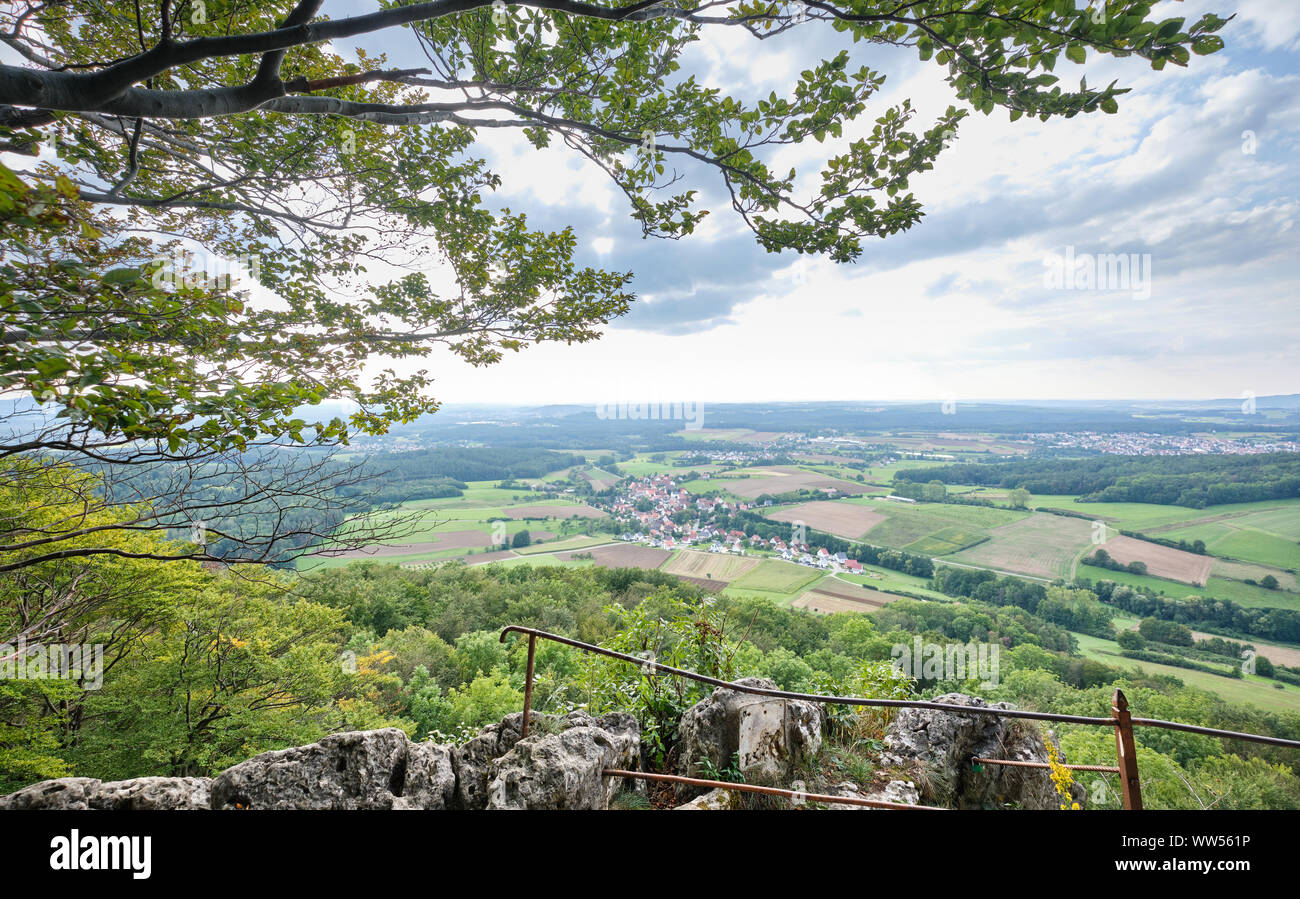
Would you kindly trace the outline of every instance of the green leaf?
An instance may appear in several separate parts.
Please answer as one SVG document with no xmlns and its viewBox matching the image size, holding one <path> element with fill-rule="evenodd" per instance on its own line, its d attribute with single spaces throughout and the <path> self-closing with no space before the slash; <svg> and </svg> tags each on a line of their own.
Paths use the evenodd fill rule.
<svg viewBox="0 0 1300 899">
<path fill-rule="evenodd" d="M 140 279 L 141 275 L 138 269 L 130 268 L 118 268 L 109 271 L 104 274 L 101 279 L 102 283 L 113 286 L 121 286 L 131 284 Z"/>
<path fill-rule="evenodd" d="M 1165 40 L 1173 37 L 1179 33 L 1184 25 L 1185 19 L 1180 17 L 1168 20 L 1161 24 L 1156 33 L 1157 39 Z"/>
</svg>

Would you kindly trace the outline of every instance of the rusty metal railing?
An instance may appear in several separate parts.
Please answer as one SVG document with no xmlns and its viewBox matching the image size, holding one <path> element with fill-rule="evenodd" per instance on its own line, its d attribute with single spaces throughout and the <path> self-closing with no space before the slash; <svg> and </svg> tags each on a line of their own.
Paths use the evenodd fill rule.
<svg viewBox="0 0 1300 899">
<path fill-rule="evenodd" d="M 984 764 L 1041 769 L 1051 769 L 1052 765 L 1048 763 L 1017 760 L 996 759 L 976 757 L 971 759 L 973 764 Z M 1116 766 L 1090 765 L 1077 765 L 1065 764 L 1058 766 L 1070 770 L 1088 772 L 1115 773 L 1121 773 L 1121 769 Z"/>
<path fill-rule="evenodd" d="M 821 804 L 840 804 L 882 809 L 913 810 L 947 810 L 939 807 L 915 805 L 855 797 L 811 793 L 804 791 L 735 782 L 713 780 L 676 775 L 615 769 L 602 769 L 602 775 L 674 783 L 680 783 L 734 791 L 786 797 L 797 802 L 809 802 Z"/>
<path fill-rule="evenodd" d="M 1112 717 L 1079 716 L 982 706 L 963 706 L 923 700 L 904 700 L 837 696 L 777 690 L 736 683 L 640 658 L 635 656 L 532 628 L 510 625 L 503 629 L 499 639 L 503 643 L 511 632 L 528 636 L 527 665 L 521 737 L 527 736 L 530 724 L 536 641 L 542 639 L 634 664 L 643 669 L 649 664 L 653 676 L 663 673 L 748 694 L 824 704 L 888 708 L 916 708 L 958 713 L 1114 727 L 1118 766 L 1064 766 L 1076 770 L 1101 771 L 1119 774 L 1124 809 L 1139 810 L 1143 809 L 1133 727 L 1142 726 L 1300 749 L 1300 741 L 1258 734 L 1230 731 L 1156 719 L 1132 717 L 1124 693 L 1116 688 L 1112 703 Z M 648 775 L 643 779 L 657 779 L 737 789 L 749 786 L 673 775 Z M 1051 767 L 1043 763 L 1021 763 L 1008 760 L 972 759 L 977 762 L 1028 767 Z M 612 776 L 634 776 L 631 772 L 610 770 Z M 764 792 L 780 789 L 764 787 L 750 792 Z M 897 804 L 886 803 L 880 807 L 892 807 Z M 793 796 L 796 791 L 782 791 Z"/>
</svg>

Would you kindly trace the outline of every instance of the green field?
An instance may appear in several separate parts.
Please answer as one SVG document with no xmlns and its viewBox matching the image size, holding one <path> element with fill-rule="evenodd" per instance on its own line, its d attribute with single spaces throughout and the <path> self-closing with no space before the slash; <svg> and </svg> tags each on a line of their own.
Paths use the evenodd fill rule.
<svg viewBox="0 0 1300 899">
<path fill-rule="evenodd" d="M 521 555 L 530 555 L 581 549 L 611 542 L 612 538 L 608 535 L 589 536 L 585 535 L 578 535 L 573 537 L 554 539 L 539 543 L 534 543 L 526 547 L 515 548 L 514 552 Z"/>
<path fill-rule="evenodd" d="M 723 429 L 697 428 L 689 428 L 673 432 L 672 436 L 680 437 L 688 442 L 708 442 L 712 441 L 731 442 L 741 442 L 760 432 L 745 428 Z"/>
<path fill-rule="evenodd" d="M 1118 655 L 1118 646 L 1112 641 L 1072 632 L 1078 641 L 1081 653 L 1087 657 L 1112 667 L 1135 669 L 1140 668 L 1149 674 L 1161 674 L 1173 676 L 1190 686 L 1211 692 L 1230 702 L 1248 703 L 1272 712 L 1300 712 L 1300 689 L 1283 683 L 1281 691 L 1272 685 L 1280 682 L 1257 676 L 1248 676 L 1242 679 L 1230 678 L 1184 668 L 1128 659 Z"/>
<path fill-rule="evenodd" d="M 1029 501 L 1029 507 L 1056 509 L 1072 512 L 1094 520 L 1104 520 L 1126 530 L 1143 531 L 1155 526 L 1190 520 L 1205 515 L 1204 511 L 1190 508 L 1141 503 L 1077 503 L 1074 496 L 1066 495 L 1034 494 Z M 1006 492 L 991 488 L 984 488 L 980 494 L 1003 494 Z"/>
<path fill-rule="evenodd" d="M 1271 504 L 1269 508 L 1256 511 L 1223 512 L 1215 519 L 1204 518 L 1179 527 L 1158 529 L 1154 534 L 1168 539 L 1203 540 L 1211 554 L 1288 569 L 1300 569 L 1300 506 L 1289 500 L 1290 505 Z M 1213 507 L 1205 512 L 1217 512 L 1231 507 Z"/>
<path fill-rule="evenodd" d="M 824 575 L 821 571 L 781 560 L 767 559 L 728 586 L 739 591 L 755 591 L 771 594 L 795 594 L 805 589 L 813 582 L 821 579 Z"/>
<path fill-rule="evenodd" d="M 436 508 L 440 509 L 479 508 L 525 504 L 532 502 L 552 504 L 563 500 L 549 499 L 526 489 L 502 489 L 495 486 L 497 481 L 470 482 L 467 490 L 463 491 L 464 496 L 433 499 L 412 500 L 402 504 L 406 508 Z"/>
<path fill-rule="evenodd" d="M 521 565 L 526 565 L 536 567 L 580 567 L 592 565 L 591 560 L 576 559 L 562 560 L 553 555 L 543 554 L 534 555 L 520 556 L 492 561 L 487 564 L 509 567 L 515 567 Z M 469 564 L 473 564 L 473 556 L 464 560 Z"/>
<path fill-rule="evenodd" d="M 959 527 L 947 527 L 906 545 L 904 549 L 910 552 L 933 556 L 959 552 L 989 538 L 984 534 L 965 530 Z"/>
<path fill-rule="evenodd" d="M 952 552 L 987 535 L 988 529 L 1011 523 L 1027 517 L 1028 513 L 984 507 L 934 503 L 905 504 L 879 500 L 864 500 L 873 510 L 887 516 L 886 520 L 878 523 L 867 531 L 862 539 L 871 544 L 900 549 L 909 549 L 909 545 L 927 538 L 933 538 L 942 533 L 949 535 L 938 538 L 941 543 L 961 544 L 947 551 Z M 928 552 L 921 548 L 909 551 Z"/>
<path fill-rule="evenodd" d="M 672 459 L 678 457 L 679 453 L 671 453 L 665 462 L 654 462 L 641 456 L 633 460 L 619 463 L 617 468 L 626 475 L 632 477 L 643 477 L 660 474 L 668 474 L 676 479 L 684 477 L 688 472 L 709 473 L 714 473 L 721 470 L 721 466 L 714 463 L 697 464 L 686 467 L 673 464 Z"/>
<path fill-rule="evenodd" d="M 919 595 L 937 601 L 951 602 L 952 598 L 930 588 L 928 579 L 914 576 L 878 566 L 864 565 L 864 575 L 841 573 L 834 576 L 832 580 L 842 580 L 846 582 L 874 587 L 884 592 L 894 592 Z"/>
<path fill-rule="evenodd" d="M 1107 521 L 1118 528 L 1174 540 L 1204 540 L 1211 554 L 1285 568 L 1300 568 L 1300 498 L 1223 505 L 1200 509 L 1139 503 L 1079 503 L 1069 495 L 1035 495 L 1030 502 L 1031 506 L 1060 509 Z M 983 487 L 980 492 L 995 498 L 1001 491 Z"/>
<path fill-rule="evenodd" d="M 887 486 L 892 485 L 895 473 L 899 471 L 908 469 L 934 466 L 936 462 L 925 460 L 901 460 L 889 465 L 875 465 L 861 472 L 867 481 Z"/>
<path fill-rule="evenodd" d="M 543 532 L 551 534 L 541 546 L 529 547 L 525 552 L 540 553 L 555 550 L 560 540 L 579 538 L 587 542 L 573 543 L 570 549 L 609 541 L 609 536 L 589 537 L 573 533 L 590 523 L 590 519 L 573 520 L 568 517 L 546 517 L 530 520 L 522 518 L 536 511 L 541 515 L 571 509 L 576 513 L 584 508 L 583 504 L 564 499 L 546 498 L 525 491 L 496 488 L 494 482 L 471 482 L 463 496 L 409 501 L 395 509 L 375 512 L 353 526 L 351 530 L 392 525 L 395 529 L 395 536 L 377 545 L 430 543 L 435 545 L 399 555 L 386 555 L 377 560 L 394 564 L 443 561 L 463 557 L 471 561 L 474 554 L 488 551 L 488 544 L 495 538 L 509 538 L 526 529 L 534 536 Z M 455 546 L 439 549 L 436 544 L 451 534 L 467 531 L 483 534 L 483 544 L 477 547 Z M 340 567 L 355 559 L 309 557 L 299 561 L 298 570 Z"/>
<path fill-rule="evenodd" d="M 1147 593 L 1159 594 L 1178 599 L 1193 595 L 1233 601 L 1245 607 L 1266 608 L 1280 608 L 1300 610 L 1300 594 L 1279 590 L 1269 590 L 1227 578 L 1212 576 L 1204 588 L 1148 576 L 1079 565 L 1076 575 L 1093 581 L 1108 580 L 1127 585 Z"/>
</svg>

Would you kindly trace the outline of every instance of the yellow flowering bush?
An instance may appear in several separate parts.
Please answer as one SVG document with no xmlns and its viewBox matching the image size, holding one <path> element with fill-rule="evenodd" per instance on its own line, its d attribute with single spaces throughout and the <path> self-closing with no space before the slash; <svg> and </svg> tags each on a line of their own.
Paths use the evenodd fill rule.
<svg viewBox="0 0 1300 899">
<path fill-rule="evenodd" d="M 1074 779 L 1071 771 L 1061 761 L 1059 752 L 1050 734 L 1045 740 L 1053 785 L 1062 799 L 1061 810 L 1081 810 L 1080 804 L 1073 800 L 1071 789 L 1074 784 Z"/>
</svg>

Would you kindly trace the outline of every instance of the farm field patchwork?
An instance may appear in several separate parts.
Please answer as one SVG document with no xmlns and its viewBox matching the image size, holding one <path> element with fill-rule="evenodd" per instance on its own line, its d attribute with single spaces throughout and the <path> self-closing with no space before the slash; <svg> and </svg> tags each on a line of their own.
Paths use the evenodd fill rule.
<svg viewBox="0 0 1300 899">
<path fill-rule="evenodd" d="M 1284 537 L 1293 529 L 1297 531 L 1294 539 L 1300 539 L 1300 499 L 1284 499 L 1220 505 L 1201 509 L 1179 506 L 1125 502 L 1077 502 L 1073 495 L 1034 494 L 1028 503 L 1032 507 L 1054 508 L 1082 515 L 1094 520 L 1104 520 L 1126 530 L 1139 531 L 1149 535 L 1169 536 L 1170 532 L 1202 523 L 1227 520 L 1254 513 L 1279 513 L 1280 522 L 1264 530 L 1275 530 Z M 1006 491 L 995 488 L 977 488 L 979 495 L 996 500 L 999 496 L 1005 499 Z M 1288 529 L 1284 522 L 1291 522 Z"/>
<path fill-rule="evenodd" d="M 1277 579 L 1282 590 L 1300 591 L 1300 580 L 1295 573 L 1269 566 L 1219 559 L 1214 559 L 1212 566 L 1212 575 L 1239 581 L 1253 580 L 1257 583 L 1270 574 Z"/>
<path fill-rule="evenodd" d="M 457 530 L 443 532 L 438 538 L 430 541 L 411 543 L 382 544 L 362 550 L 352 550 L 326 556 L 328 558 L 352 559 L 365 558 L 379 559 L 425 553 L 432 554 L 452 550 L 461 550 L 471 548 L 484 548 L 493 545 L 491 535 L 481 530 Z M 537 531 L 534 536 L 543 538 L 552 536 L 548 531 Z"/>
<path fill-rule="evenodd" d="M 760 559 L 753 557 L 745 557 L 722 553 L 713 553 L 688 550 L 679 550 L 660 568 L 667 573 L 694 579 L 701 579 L 728 583 L 739 578 L 759 565 Z"/>
<path fill-rule="evenodd" d="M 807 527 L 850 539 L 859 539 L 868 529 L 885 520 L 886 516 L 873 508 L 862 504 L 837 501 L 814 501 L 784 508 L 766 515 L 769 519 L 787 522 L 803 522 Z"/>
<path fill-rule="evenodd" d="M 669 474 L 680 478 L 690 472 L 703 473 L 714 473 L 720 470 L 721 466 L 715 463 L 698 464 L 687 467 L 676 465 L 670 460 L 659 462 L 653 461 L 647 458 L 639 457 L 633 460 L 619 463 L 618 470 L 627 476 L 638 477 L 661 474 Z"/>
<path fill-rule="evenodd" d="M 711 489 L 723 489 L 736 496 L 751 500 L 763 494 L 777 494 L 791 492 L 801 489 L 835 489 L 842 493 L 851 494 L 861 493 L 866 489 L 864 485 L 791 466 L 774 466 L 767 468 L 752 468 L 737 470 L 748 477 L 740 477 L 723 475 L 704 481 L 691 482 L 687 487 L 695 492 Z"/>
<path fill-rule="evenodd" d="M 1126 565 L 1136 561 L 1146 564 L 1148 575 L 1199 586 L 1204 586 L 1208 580 L 1213 562 L 1211 557 L 1188 552 L 1150 542 L 1124 536 L 1107 537 L 1102 547 L 1114 560 Z"/>
<path fill-rule="evenodd" d="M 821 571 L 779 560 L 767 559 L 746 574 L 732 582 L 731 586 L 743 590 L 761 591 L 766 593 L 789 594 L 795 593 L 823 576 Z"/>
<path fill-rule="evenodd" d="M 989 538 L 980 531 L 969 531 L 959 527 L 947 527 L 905 545 L 904 549 L 910 552 L 924 555 L 935 556 L 954 553 L 973 546 Z"/>
<path fill-rule="evenodd" d="M 797 599 L 792 602 L 792 606 L 824 614 L 846 612 L 868 613 L 880 608 L 899 597 L 895 595 L 876 591 L 865 590 L 860 594 L 852 596 L 820 589 L 815 589 L 804 593 Z"/>
<path fill-rule="evenodd" d="M 1117 644 L 1111 641 L 1072 631 L 1084 656 L 1112 667 L 1142 670 L 1149 674 L 1160 674 L 1175 677 L 1187 685 L 1214 693 L 1226 701 L 1248 703 L 1265 710 L 1276 712 L 1300 712 L 1300 689 L 1283 683 L 1281 691 L 1272 686 L 1278 682 L 1256 676 L 1240 679 L 1224 677 L 1181 667 L 1138 661 L 1120 656 Z"/>
<path fill-rule="evenodd" d="M 520 555 L 530 555 L 574 549 L 579 549 L 611 542 L 611 537 L 607 535 L 581 535 L 555 540 L 549 538 L 553 535 L 546 534 L 545 538 L 546 542 L 539 543 L 535 542 L 528 546 L 514 549 L 514 552 Z M 538 537 L 530 532 L 530 536 Z"/>
<path fill-rule="evenodd" d="M 966 545 L 992 533 L 994 529 L 1014 523 L 1027 517 L 1029 513 L 984 507 L 934 503 L 906 504 L 888 500 L 870 501 L 869 508 L 884 516 L 885 520 L 872 526 L 862 537 L 866 542 L 891 548 L 922 552 L 910 549 L 909 545 L 946 530 L 951 540 L 939 538 L 942 543 L 954 545 L 964 540 Z"/>
<path fill-rule="evenodd" d="M 955 433 L 939 433 L 913 436 L 900 435 L 887 437 L 887 443 L 900 449 L 915 453 L 931 453 L 958 452 L 979 454 L 1010 455 L 1024 454 L 1032 448 L 1029 444 L 991 435 L 979 435 Z"/>
<path fill-rule="evenodd" d="M 722 429 L 700 428 L 688 428 L 674 433 L 674 435 L 690 442 L 701 442 L 716 441 L 761 444 L 771 443 L 782 436 L 782 432 L 762 431 L 756 431 L 745 428 Z"/>
<path fill-rule="evenodd" d="M 514 519 L 528 518 L 533 519 L 555 518 L 559 519 L 582 518 L 600 519 L 606 517 L 605 513 L 588 505 L 578 503 L 564 504 L 552 503 L 526 504 L 504 507 L 500 511 L 502 517 Z"/>
<path fill-rule="evenodd" d="M 1300 610 L 1300 594 L 1283 590 L 1271 590 L 1211 574 L 1206 586 L 1200 587 L 1122 571 L 1115 571 L 1080 565 L 1075 575 L 1093 581 L 1110 580 L 1144 592 L 1179 599 L 1194 595 L 1232 601 L 1246 607 L 1263 608 L 1280 608 Z"/>
<path fill-rule="evenodd" d="M 531 501 L 527 493 L 487 486 L 487 482 L 473 482 L 465 496 L 406 502 L 394 509 L 373 512 L 357 523 L 354 528 L 381 528 L 390 523 L 395 527 L 394 537 L 363 548 L 301 559 L 298 564 L 299 571 L 337 567 L 359 559 L 377 558 L 400 563 L 443 561 L 460 556 L 468 557 L 476 550 L 486 549 L 527 529 L 532 539 L 565 538 L 565 529 L 575 530 L 574 521 L 604 519 L 606 513 L 585 504 L 563 500 Z"/>
<path fill-rule="evenodd" d="M 1178 526 L 1154 529 L 1150 532 L 1169 539 L 1193 541 L 1200 538 L 1212 554 L 1283 568 L 1300 569 L 1300 505 L 1273 504 L 1272 507 L 1242 512 L 1224 512 L 1211 517 L 1203 517 Z"/>
<path fill-rule="evenodd" d="M 555 557 L 563 561 L 572 561 L 576 552 L 591 556 L 591 563 L 603 567 L 618 568 L 622 567 L 652 569 L 657 569 L 672 555 L 669 551 L 652 547 L 623 543 L 561 553 Z"/>
<path fill-rule="evenodd" d="M 956 562 L 1050 579 L 1069 575 L 1075 562 L 1091 545 L 1092 524 L 1084 520 L 1042 513 L 1035 513 L 1021 519 L 988 531 L 989 540 L 948 557 Z"/>
<path fill-rule="evenodd" d="M 581 472 L 581 476 L 590 483 L 593 489 L 597 491 L 602 491 L 614 486 L 621 480 L 621 476 L 599 468 L 593 468 L 589 470 Z"/>
<path fill-rule="evenodd" d="M 854 574 L 840 573 L 833 576 L 834 580 L 840 580 L 852 584 L 859 584 L 871 587 L 880 591 L 911 595 L 934 601 L 951 602 L 952 598 L 930 588 L 928 579 L 905 574 L 894 570 L 876 566 L 864 565 L 863 574 Z"/>
</svg>

